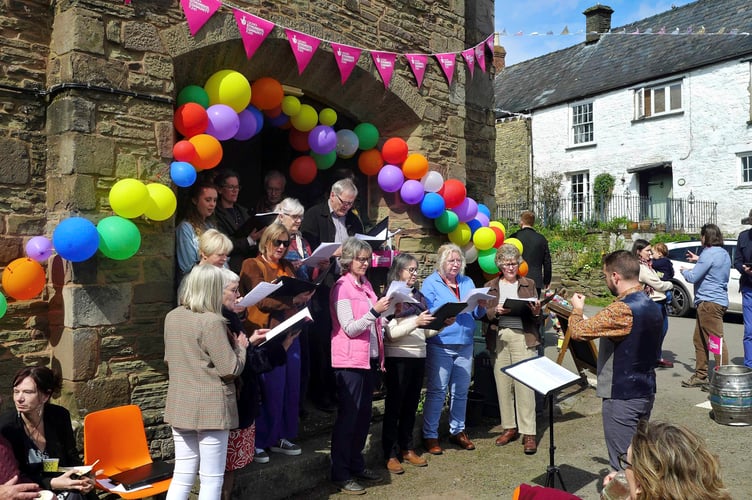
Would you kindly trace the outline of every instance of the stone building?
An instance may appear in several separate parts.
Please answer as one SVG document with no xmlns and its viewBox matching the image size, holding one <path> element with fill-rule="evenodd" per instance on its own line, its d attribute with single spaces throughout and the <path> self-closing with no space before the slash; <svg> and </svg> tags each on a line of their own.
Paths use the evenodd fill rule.
<svg viewBox="0 0 752 500">
<path fill-rule="evenodd" d="M 418 89 L 406 63 L 398 63 L 390 87 L 386 90 L 366 50 L 346 85 L 342 85 L 329 45 L 322 44 L 306 71 L 300 76 L 281 25 L 321 38 L 372 50 L 427 53 L 459 52 L 480 42 L 493 31 L 493 1 L 393 2 L 366 0 L 270 2 L 237 0 L 221 8 L 193 38 L 178 0 L 9 0 L 0 2 L 0 183 L 0 267 L 24 255 L 24 244 L 35 235 L 51 235 L 59 221 L 77 214 L 94 222 L 112 214 L 108 199 L 109 188 L 122 177 L 170 184 L 169 166 L 176 137 L 172 122 L 176 95 L 187 84 L 202 84 L 215 71 L 227 68 L 242 72 L 251 81 L 267 75 L 300 92 L 319 109 L 332 106 L 346 122 L 372 122 L 383 136 L 406 138 L 411 150 L 425 154 L 434 170 L 466 182 L 469 196 L 493 205 L 494 160 L 493 68 L 471 75 L 461 63 L 450 86 L 435 61 L 429 63 L 422 88 Z M 46 263 L 47 287 L 36 300 L 10 301 L 7 314 L 0 320 L 0 383 L 9 384 L 13 372 L 25 364 L 48 364 L 62 373 L 65 383 L 61 401 L 76 418 L 96 409 L 131 403 L 138 404 L 146 415 L 154 456 L 170 456 L 171 439 L 161 422 L 166 386 L 162 336 L 163 317 L 174 305 L 174 219 L 160 222 L 135 219 L 143 239 L 138 254 L 122 262 L 98 255 L 76 264 L 54 256 Z M 403 228 L 399 249 L 428 255 L 443 239 L 419 212 L 383 195 L 373 179 L 358 178 L 367 189 L 361 202 L 370 221 L 389 213 L 395 226 Z M 289 154 L 285 145 L 271 137 L 268 144 L 228 149 L 227 158 L 243 166 L 243 181 L 258 193 L 261 165 L 252 161 L 257 153 L 270 162 Z M 250 61 L 246 58 L 230 6 L 242 9 L 278 24 Z"/>
</svg>

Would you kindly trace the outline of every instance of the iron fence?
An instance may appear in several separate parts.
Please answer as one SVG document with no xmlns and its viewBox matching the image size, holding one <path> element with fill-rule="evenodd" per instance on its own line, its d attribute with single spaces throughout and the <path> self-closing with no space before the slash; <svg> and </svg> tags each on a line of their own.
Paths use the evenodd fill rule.
<svg viewBox="0 0 752 500">
<path fill-rule="evenodd" d="M 577 223 L 591 224 L 606 223 L 618 218 L 623 218 L 637 224 L 639 228 L 645 230 L 698 233 L 704 223 L 717 223 L 717 201 L 696 200 L 691 193 L 688 198 L 668 198 L 656 200 L 646 196 L 613 195 L 610 199 L 588 195 L 574 195 L 551 200 L 521 201 L 497 204 L 497 218 L 513 221 L 517 221 L 521 212 L 525 210 L 532 210 L 536 215 L 538 222 L 547 227 Z"/>
</svg>

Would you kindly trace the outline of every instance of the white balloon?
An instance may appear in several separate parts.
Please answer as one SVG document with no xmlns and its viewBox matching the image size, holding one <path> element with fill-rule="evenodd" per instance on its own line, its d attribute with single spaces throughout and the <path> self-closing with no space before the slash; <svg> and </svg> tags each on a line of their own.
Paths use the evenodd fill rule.
<svg viewBox="0 0 752 500">
<path fill-rule="evenodd" d="M 342 129 L 336 132 L 337 138 L 337 148 L 336 146 L 337 155 L 342 158 L 349 158 L 353 156 L 358 149 L 359 145 L 359 140 L 356 134 L 352 130 L 346 129 Z"/>
<path fill-rule="evenodd" d="M 475 247 L 473 241 L 464 246 L 462 250 L 465 256 L 466 264 L 470 264 L 476 261 L 478 257 L 478 249 Z"/>
<path fill-rule="evenodd" d="M 438 172 L 434 171 L 430 171 L 424 175 L 420 181 L 424 188 L 425 192 L 438 192 L 442 187 L 444 183 L 443 176 Z"/>
</svg>

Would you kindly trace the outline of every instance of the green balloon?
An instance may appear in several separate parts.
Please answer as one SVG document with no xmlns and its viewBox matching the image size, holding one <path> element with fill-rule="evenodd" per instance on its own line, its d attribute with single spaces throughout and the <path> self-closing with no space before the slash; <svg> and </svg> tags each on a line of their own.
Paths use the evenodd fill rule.
<svg viewBox="0 0 752 500">
<path fill-rule="evenodd" d="M 478 252 L 478 263 L 484 273 L 491 274 L 495 274 L 500 271 L 496 265 L 495 260 L 497 249 L 495 248 L 491 248 L 486 250 L 482 250 Z"/>
<path fill-rule="evenodd" d="M 322 154 L 318 154 L 314 152 L 311 152 L 310 155 L 314 160 L 318 170 L 325 170 L 331 168 L 335 164 L 337 157 L 337 153 L 336 148 L 328 153 Z"/>
<path fill-rule="evenodd" d="M 359 141 L 359 149 L 364 151 L 366 150 L 373 149 L 377 145 L 379 138 L 379 133 L 377 128 L 371 123 L 364 122 L 356 126 L 353 130 Z"/>
<path fill-rule="evenodd" d="M 127 219 L 117 216 L 112 216 L 101 220 L 97 225 L 97 230 L 99 234 L 99 250 L 106 256 L 115 260 L 125 260 L 130 258 L 139 250 L 141 242 L 141 236 L 138 228 L 134 223 Z"/>
<path fill-rule="evenodd" d="M 203 87 L 196 85 L 188 85 L 179 92 L 177 99 L 177 105 L 178 107 L 186 103 L 191 102 L 196 103 L 205 108 L 208 108 L 210 101 L 208 94 Z"/>
<path fill-rule="evenodd" d="M 459 216 L 450 210 L 445 210 L 441 215 L 434 220 L 435 225 L 438 230 L 442 233 L 446 234 L 451 232 L 456 229 L 459 223 Z"/>
<path fill-rule="evenodd" d="M 0 318 L 1 318 L 6 314 L 7 310 L 7 301 L 4 295 L 0 293 Z"/>
</svg>

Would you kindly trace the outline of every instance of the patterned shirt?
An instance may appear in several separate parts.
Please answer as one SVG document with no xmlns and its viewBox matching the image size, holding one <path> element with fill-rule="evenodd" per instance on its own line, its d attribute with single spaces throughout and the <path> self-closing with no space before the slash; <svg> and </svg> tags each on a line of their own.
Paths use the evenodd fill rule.
<svg viewBox="0 0 752 500">
<path fill-rule="evenodd" d="M 632 293 L 644 293 L 643 285 L 639 284 L 627 290 L 618 296 L 616 300 L 600 311 L 593 318 L 584 319 L 582 311 L 573 311 L 570 316 L 568 330 L 572 339 L 583 340 L 590 340 L 602 337 L 624 337 L 631 332 L 633 324 L 632 310 L 621 299 Z"/>
</svg>

